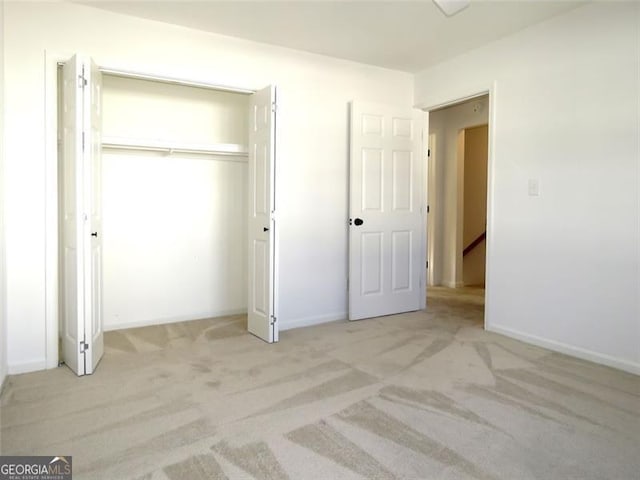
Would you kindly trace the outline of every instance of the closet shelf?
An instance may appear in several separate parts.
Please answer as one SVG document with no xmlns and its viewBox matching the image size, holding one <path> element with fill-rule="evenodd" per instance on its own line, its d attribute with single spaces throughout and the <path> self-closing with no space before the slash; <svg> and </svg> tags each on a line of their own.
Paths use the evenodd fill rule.
<svg viewBox="0 0 640 480">
<path fill-rule="evenodd" d="M 109 149 L 118 149 L 161 152 L 168 154 L 176 153 L 199 154 L 227 156 L 234 157 L 248 157 L 248 146 L 239 144 L 206 144 L 192 143 L 172 142 L 150 139 L 140 139 L 120 137 L 102 137 L 102 147 Z"/>
</svg>

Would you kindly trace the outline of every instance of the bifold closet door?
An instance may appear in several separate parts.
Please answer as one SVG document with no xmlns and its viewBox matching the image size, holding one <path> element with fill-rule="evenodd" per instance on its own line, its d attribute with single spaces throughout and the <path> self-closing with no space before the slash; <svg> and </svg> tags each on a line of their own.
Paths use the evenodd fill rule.
<svg viewBox="0 0 640 480">
<path fill-rule="evenodd" d="M 275 245 L 276 223 L 274 214 L 275 204 L 275 116 L 276 96 L 275 87 L 268 87 L 252 95 L 250 107 L 249 164 L 249 200 L 248 243 L 249 277 L 248 308 L 248 331 L 269 343 L 278 341 L 278 330 L 277 317 L 274 312 L 275 284 Z"/>
<path fill-rule="evenodd" d="M 62 193 L 61 213 L 62 219 L 61 260 L 61 308 L 60 329 L 63 361 L 78 375 L 92 374 L 103 354 L 102 296 L 102 268 L 100 184 L 101 88 L 101 75 L 97 67 L 90 58 L 76 55 L 64 64 L 63 70 L 62 109 L 63 150 L 61 183 Z"/>
</svg>

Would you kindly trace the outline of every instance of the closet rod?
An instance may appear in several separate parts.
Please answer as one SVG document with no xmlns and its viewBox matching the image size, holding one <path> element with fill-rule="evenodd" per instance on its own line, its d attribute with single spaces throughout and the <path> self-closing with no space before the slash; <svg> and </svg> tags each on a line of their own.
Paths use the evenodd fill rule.
<svg viewBox="0 0 640 480">
<path fill-rule="evenodd" d="M 158 82 L 213 90 L 250 95 L 255 93 L 255 90 L 241 88 L 222 85 L 212 84 L 171 77 L 167 77 L 154 75 L 132 71 L 113 69 L 105 67 L 99 67 L 100 72 L 104 74 L 121 77 L 138 79 Z M 58 62 L 58 66 L 64 66 L 66 62 Z"/>
<path fill-rule="evenodd" d="M 247 146 L 236 144 L 195 144 L 149 140 L 130 139 L 118 137 L 103 137 L 102 142 L 102 147 L 110 149 L 120 149 L 146 151 L 163 152 L 168 154 L 175 153 L 200 154 L 235 157 L 248 157 Z"/>
</svg>

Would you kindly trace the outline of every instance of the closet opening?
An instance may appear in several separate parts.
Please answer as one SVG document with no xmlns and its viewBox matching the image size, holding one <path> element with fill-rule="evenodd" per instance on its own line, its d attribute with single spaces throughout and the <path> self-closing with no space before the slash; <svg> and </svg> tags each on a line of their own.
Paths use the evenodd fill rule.
<svg viewBox="0 0 640 480">
<path fill-rule="evenodd" d="M 427 287 L 427 297 L 435 300 L 454 301 L 467 306 L 470 311 L 484 310 L 488 269 L 487 242 L 490 236 L 488 218 L 490 211 L 489 195 L 490 143 L 489 131 L 491 99 L 489 93 L 483 93 L 429 110 L 429 142 L 427 174 L 429 215 L 427 225 L 428 278 Z"/>
<path fill-rule="evenodd" d="M 140 79 L 103 75 L 102 178 L 104 330 L 110 330 L 247 313 L 247 241 L 248 121 L 249 95 L 240 94 Z"/>
</svg>

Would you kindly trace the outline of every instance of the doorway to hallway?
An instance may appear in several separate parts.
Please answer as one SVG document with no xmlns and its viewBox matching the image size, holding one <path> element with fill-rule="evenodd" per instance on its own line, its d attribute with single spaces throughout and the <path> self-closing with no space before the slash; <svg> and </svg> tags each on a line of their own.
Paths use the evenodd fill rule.
<svg viewBox="0 0 640 480">
<path fill-rule="evenodd" d="M 429 111 L 429 143 L 427 176 L 429 215 L 427 224 L 428 252 L 428 300 L 441 301 L 444 291 L 432 287 L 445 287 L 449 289 L 462 289 L 461 296 L 482 297 L 481 307 L 484 308 L 484 299 L 487 258 L 486 254 L 489 139 L 489 95 L 485 94 Z"/>
</svg>

